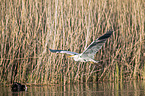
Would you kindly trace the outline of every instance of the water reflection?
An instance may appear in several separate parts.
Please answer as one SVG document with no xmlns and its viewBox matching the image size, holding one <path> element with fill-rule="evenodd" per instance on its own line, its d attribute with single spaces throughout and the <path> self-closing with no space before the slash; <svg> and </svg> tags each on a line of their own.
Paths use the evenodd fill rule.
<svg viewBox="0 0 145 96">
<path fill-rule="evenodd" d="M 63 86 L 59 85 L 39 86 L 27 86 L 28 88 L 28 90 L 23 92 L 13 92 L 11 91 L 11 87 L 4 87 L 0 86 L 0 92 L 1 96 L 57 96 L 55 95 L 64 96 L 97 96 L 130 96 L 144 96 L 145 94 L 145 82 L 141 81 L 132 81 L 130 82 L 125 82 L 119 83 L 121 82 L 113 83 L 96 83 L 78 84 L 72 84 Z"/>
</svg>

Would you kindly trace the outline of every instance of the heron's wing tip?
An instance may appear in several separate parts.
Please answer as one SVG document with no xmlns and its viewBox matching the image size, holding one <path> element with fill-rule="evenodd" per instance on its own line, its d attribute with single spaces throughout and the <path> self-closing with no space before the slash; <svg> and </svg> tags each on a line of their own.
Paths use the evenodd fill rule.
<svg viewBox="0 0 145 96">
<path fill-rule="evenodd" d="M 112 35 L 113 31 L 109 30 L 111 31 L 107 31 L 107 33 L 106 33 L 97 39 L 99 40 L 106 39 L 110 37 Z"/>
<path fill-rule="evenodd" d="M 49 49 L 51 53 L 52 52 L 55 53 L 59 51 L 57 50 Z"/>
</svg>

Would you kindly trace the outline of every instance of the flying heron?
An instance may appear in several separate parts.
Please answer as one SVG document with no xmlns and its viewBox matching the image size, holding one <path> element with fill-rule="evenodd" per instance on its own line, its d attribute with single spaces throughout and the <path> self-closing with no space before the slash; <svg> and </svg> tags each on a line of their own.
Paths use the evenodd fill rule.
<svg viewBox="0 0 145 96">
<path fill-rule="evenodd" d="M 98 51 L 99 50 L 100 50 L 103 45 L 110 36 L 112 35 L 113 31 L 109 31 L 103 35 L 92 42 L 82 53 L 78 53 L 64 50 L 55 50 L 49 49 L 51 52 L 56 53 L 65 53 L 71 55 L 68 57 L 72 57 L 75 61 L 85 62 L 89 62 L 98 63 L 99 61 L 94 60 L 94 56 Z"/>
</svg>

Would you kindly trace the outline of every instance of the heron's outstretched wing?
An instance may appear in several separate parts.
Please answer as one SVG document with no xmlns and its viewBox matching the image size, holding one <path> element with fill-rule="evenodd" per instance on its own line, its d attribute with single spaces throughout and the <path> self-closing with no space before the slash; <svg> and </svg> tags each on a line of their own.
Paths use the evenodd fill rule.
<svg viewBox="0 0 145 96">
<path fill-rule="evenodd" d="M 84 49 L 84 53 L 83 51 L 82 56 L 86 57 L 87 56 L 91 58 L 94 58 L 94 56 L 96 53 L 96 51 L 97 53 L 100 48 L 101 50 L 101 48 L 107 39 L 112 35 L 113 31 L 108 31 L 107 33 L 98 38 L 89 45 L 86 49 L 85 51 Z"/>
<path fill-rule="evenodd" d="M 77 55 L 79 53 L 69 51 L 63 50 L 55 50 L 49 49 L 51 52 L 56 53 L 64 53 L 72 55 Z"/>
</svg>

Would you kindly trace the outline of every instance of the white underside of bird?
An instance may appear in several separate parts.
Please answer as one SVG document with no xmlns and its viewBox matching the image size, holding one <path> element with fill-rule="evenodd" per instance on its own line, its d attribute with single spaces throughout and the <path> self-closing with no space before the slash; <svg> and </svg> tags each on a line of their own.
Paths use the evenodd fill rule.
<svg viewBox="0 0 145 96">
<path fill-rule="evenodd" d="M 74 57 L 72 58 L 76 61 L 85 62 L 90 62 L 88 61 L 92 62 L 97 63 L 100 62 L 95 60 L 94 59 L 87 56 L 88 57 L 83 57 L 82 54 L 77 54 L 79 55 L 72 55 L 68 57 Z"/>
</svg>

